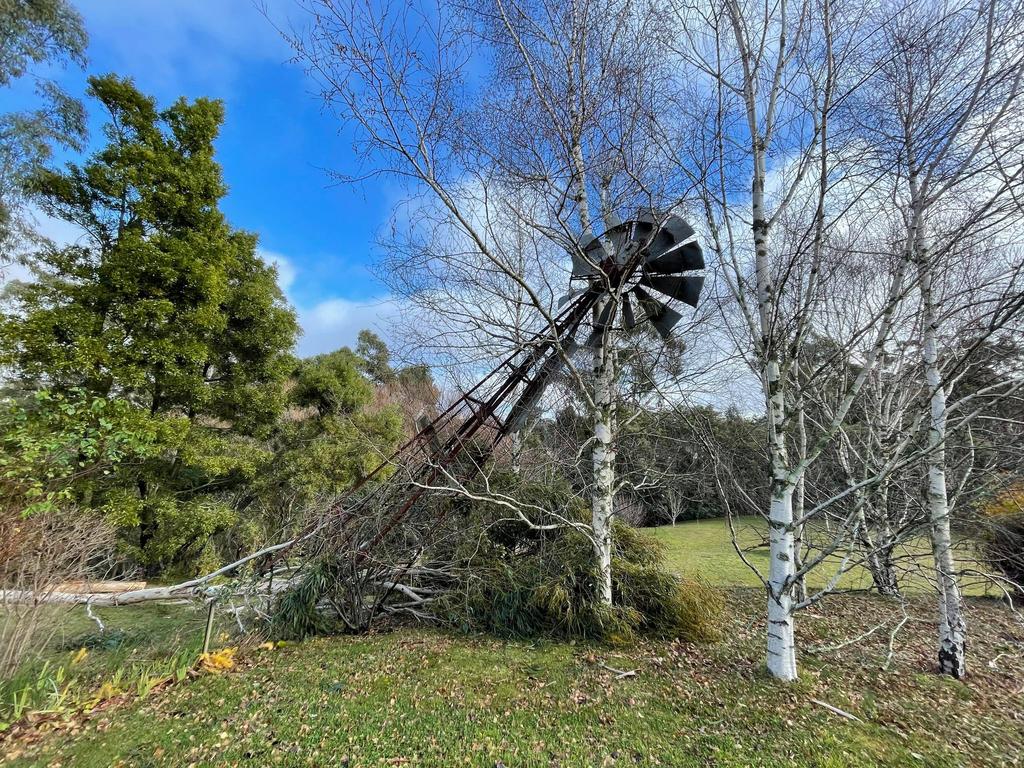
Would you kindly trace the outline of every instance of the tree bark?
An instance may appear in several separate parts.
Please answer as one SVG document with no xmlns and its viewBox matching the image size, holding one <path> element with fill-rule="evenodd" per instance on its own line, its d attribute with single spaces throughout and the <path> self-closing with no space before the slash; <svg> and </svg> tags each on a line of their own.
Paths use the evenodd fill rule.
<svg viewBox="0 0 1024 768">
<path fill-rule="evenodd" d="M 793 589 L 795 582 L 795 542 L 793 522 L 793 497 L 794 487 L 789 477 L 786 449 L 782 429 L 785 414 L 778 362 L 770 359 L 766 366 L 770 422 L 770 450 L 772 470 L 772 479 L 769 519 L 769 559 L 767 622 L 767 666 L 770 673 L 779 680 L 794 681 L 797 675 L 793 611 Z"/>
<path fill-rule="evenodd" d="M 947 399 L 938 362 L 938 319 L 933 293 L 931 265 L 927 262 L 927 249 L 923 244 L 917 253 L 922 298 L 923 354 L 924 373 L 930 394 L 930 419 L 928 435 L 928 455 L 926 499 L 930 525 L 931 541 L 939 593 L 938 662 L 940 672 L 960 679 L 966 672 L 966 623 L 952 548 L 949 501 L 946 483 L 945 458 Z"/>
<path fill-rule="evenodd" d="M 768 415 L 771 494 L 769 513 L 769 566 L 767 612 L 767 668 L 774 677 L 784 681 L 794 681 L 797 676 L 793 613 L 792 608 L 796 569 L 793 505 L 794 484 L 791 478 L 786 441 L 786 414 L 785 391 L 778 351 L 773 337 L 772 318 L 777 300 L 771 274 L 768 247 L 769 222 L 766 217 L 764 191 L 766 168 L 763 139 L 754 138 L 754 176 L 752 184 L 752 228 L 755 251 L 758 315 L 761 338 L 762 375 Z M 752 131 L 757 125 L 752 120 Z"/>
<path fill-rule="evenodd" d="M 866 561 L 874 585 L 881 596 L 896 597 L 900 596 L 900 590 L 896 572 L 892 558 L 892 550 L 889 546 L 869 554 Z"/>
<path fill-rule="evenodd" d="M 594 358 L 595 393 L 592 506 L 592 521 L 597 582 L 597 591 L 600 601 L 606 605 L 612 605 L 612 575 L 611 566 L 612 544 L 611 526 L 614 509 L 614 477 L 615 449 L 613 440 L 615 425 L 615 374 L 614 341 L 610 327 L 603 336 L 595 341 Z M 594 308 L 595 318 L 601 312 L 609 298 L 605 298 Z"/>
</svg>

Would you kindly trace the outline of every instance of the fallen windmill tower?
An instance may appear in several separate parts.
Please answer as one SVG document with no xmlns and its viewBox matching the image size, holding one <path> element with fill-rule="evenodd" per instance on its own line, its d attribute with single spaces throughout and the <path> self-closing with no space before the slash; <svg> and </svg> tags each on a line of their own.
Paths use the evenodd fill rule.
<svg viewBox="0 0 1024 768">
<path fill-rule="evenodd" d="M 249 563 L 265 563 L 266 584 L 251 584 L 240 592 L 273 595 L 274 562 L 305 547 L 322 550 L 344 540 L 353 546 L 357 563 L 372 560 L 375 551 L 427 495 L 449 479 L 452 466 L 473 446 L 476 455 L 467 463 L 471 471 L 492 456 L 505 439 L 517 433 L 540 403 L 546 388 L 579 349 L 586 347 L 599 353 L 603 345 L 614 344 L 613 331 L 629 331 L 648 322 L 666 341 L 683 317 L 670 303 L 678 301 L 695 307 L 703 285 L 703 276 L 691 273 L 704 268 L 703 256 L 691 226 L 677 216 L 644 211 L 626 222 L 613 221 L 601 237 L 585 234 L 572 254 L 570 290 L 538 331 L 433 419 L 417 421 L 417 433 L 337 500 L 323 508 L 299 535 L 249 554 L 206 575 L 176 584 L 118 592 L 52 591 L 44 595 L 6 591 L 3 598 L 104 606 L 127 605 L 156 600 L 214 597 L 232 588 L 214 584 L 219 578 L 233 576 Z M 371 536 L 354 542 L 348 531 L 372 505 L 384 502 L 388 509 Z M 388 589 L 401 589 L 396 578 L 413 567 L 412 559 L 392 568 Z M 290 582 L 279 579 L 278 591 Z"/>
</svg>

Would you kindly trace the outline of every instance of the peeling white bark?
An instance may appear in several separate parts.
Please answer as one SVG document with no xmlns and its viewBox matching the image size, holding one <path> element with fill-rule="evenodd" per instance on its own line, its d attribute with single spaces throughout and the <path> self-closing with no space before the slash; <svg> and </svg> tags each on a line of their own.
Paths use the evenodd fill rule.
<svg viewBox="0 0 1024 768">
<path fill-rule="evenodd" d="M 615 452 L 614 442 L 615 416 L 615 364 L 612 332 L 608 328 L 603 339 L 596 342 L 594 353 L 595 396 L 594 429 L 592 513 L 593 538 L 599 600 L 606 605 L 612 605 L 612 572 L 611 568 L 612 542 L 611 526 L 614 509 L 614 474 Z M 600 313 L 609 298 L 604 298 L 595 308 L 595 317 Z"/>
<path fill-rule="evenodd" d="M 766 174 L 765 152 L 761 139 L 754 139 L 754 175 L 751 194 L 759 329 L 761 333 L 762 376 L 768 414 L 769 438 L 769 454 L 771 466 L 771 496 L 769 514 L 769 563 L 767 613 L 767 668 L 775 678 L 785 681 L 795 680 L 797 676 L 793 610 L 793 590 L 795 585 L 796 565 L 793 507 L 794 485 L 790 470 L 785 435 L 786 409 L 784 385 L 778 352 L 772 339 L 772 317 L 777 299 L 771 274 L 768 237 L 769 225 L 766 214 L 764 193 Z"/>
<path fill-rule="evenodd" d="M 796 561 L 793 509 L 794 486 L 790 479 L 784 435 L 782 430 L 785 413 L 778 361 L 769 360 L 765 366 L 770 422 L 770 451 L 772 474 L 772 485 L 769 516 L 769 559 L 767 619 L 767 668 L 776 679 L 787 681 L 795 680 L 797 676 L 793 610 L 793 589 L 795 585 Z"/>
<path fill-rule="evenodd" d="M 945 464 L 945 446 L 947 426 L 947 398 L 938 363 L 938 319 L 932 288 L 932 269 L 927 260 L 927 247 L 922 243 L 917 253 L 922 302 L 923 365 L 926 382 L 930 393 L 930 404 L 928 440 L 927 488 L 926 495 L 932 547 L 939 593 L 938 652 L 939 672 L 961 679 L 966 672 L 966 621 L 952 548 L 949 499 L 947 490 Z"/>
</svg>

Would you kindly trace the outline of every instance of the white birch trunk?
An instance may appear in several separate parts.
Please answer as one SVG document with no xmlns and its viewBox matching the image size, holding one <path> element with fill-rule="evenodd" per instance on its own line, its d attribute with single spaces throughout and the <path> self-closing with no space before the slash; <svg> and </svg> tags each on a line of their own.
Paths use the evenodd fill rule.
<svg viewBox="0 0 1024 768">
<path fill-rule="evenodd" d="M 614 508 L 614 475 L 615 449 L 613 440 L 615 425 L 615 375 L 614 342 L 612 331 L 608 328 L 603 338 L 596 341 L 594 355 L 595 397 L 593 467 L 592 519 L 594 550 L 597 573 L 597 590 L 600 601 L 606 605 L 612 605 L 612 538 L 611 527 Z M 599 302 L 594 311 L 596 317 L 610 299 L 606 298 Z"/>
<path fill-rule="evenodd" d="M 931 265 L 927 261 L 927 250 L 923 244 L 918 254 L 923 314 L 922 318 L 924 375 L 930 392 L 930 419 L 928 437 L 928 464 L 926 496 L 932 547 L 939 593 L 938 660 L 940 673 L 960 678 L 966 673 L 966 623 L 952 548 L 949 502 L 946 483 L 945 456 L 947 401 L 938 362 L 938 319 L 934 302 Z"/>
<path fill-rule="evenodd" d="M 770 450 L 772 473 L 772 483 L 769 516 L 769 560 L 767 620 L 767 666 L 770 673 L 779 680 L 794 681 L 797 676 L 793 610 L 793 588 L 795 583 L 796 557 L 793 521 L 793 497 L 794 487 L 789 477 L 786 447 L 782 430 L 782 422 L 785 416 L 778 361 L 769 360 L 766 366 L 766 378 L 770 423 Z"/>
<path fill-rule="evenodd" d="M 797 676 L 793 613 L 792 608 L 796 566 L 793 508 L 794 483 L 791 478 L 785 436 L 786 411 L 784 385 L 778 351 L 772 337 L 772 317 L 777 300 L 770 270 L 768 247 L 768 223 L 765 210 L 764 189 L 766 174 L 764 149 L 760 139 L 754 139 L 754 175 L 751 195 L 759 328 L 761 335 L 762 376 L 768 413 L 769 451 L 771 466 L 771 493 L 769 515 L 769 566 L 767 612 L 767 668 L 775 678 L 785 681 L 795 680 Z"/>
</svg>

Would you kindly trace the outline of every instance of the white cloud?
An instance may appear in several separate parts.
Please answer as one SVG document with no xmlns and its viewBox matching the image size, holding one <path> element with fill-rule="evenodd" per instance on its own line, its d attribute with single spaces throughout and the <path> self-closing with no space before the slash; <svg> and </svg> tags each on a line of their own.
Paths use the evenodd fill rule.
<svg viewBox="0 0 1024 768">
<path fill-rule="evenodd" d="M 146 74 L 147 87 L 158 85 L 174 91 L 188 90 L 187 86 L 220 91 L 237 77 L 245 61 L 262 60 L 285 61 L 290 53 L 284 41 L 251 0 L 133 0 L 129 2 L 94 0 L 80 5 L 94 47 L 112 57 L 116 70 L 131 75 Z"/>
<path fill-rule="evenodd" d="M 290 260 L 282 254 L 264 249 L 258 248 L 257 254 L 265 263 L 276 267 L 278 275 L 278 283 L 282 291 L 287 295 L 295 280 L 298 270 Z"/>
<path fill-rule="evenodd" d="M 303 332 L 297 346 L 297 352 L 301 357 L 335 350 L 342 346 L 355 347 L 359 330 L 370 329 L 386 337 L 386 329 L 390 321 L 400 310 L 398 303 L 389 296 L 365 301 L 354 301 L 338 298 L 328 299 L 308 307 L 296 307 Z"/>
<path fill-rule="evenodd" d="M 296 354 L 304 357 L 332 351 L 344 346 L 355 347 L 359 330 L 370 329 L 386 337 L 386 330 L 390 322 L 400 310 L 398 303 L 388 296 L 356 301 L 335 297 L 309 304 L 299 300 L 291 290 L 301 270 L 283 254 L 259 248 L 258 255 L 265 263 L 275 265 L 278 271 L 278 283 L 282 291 L 296 310 L 302 332 L 297 344 Z"/>
</svg>

